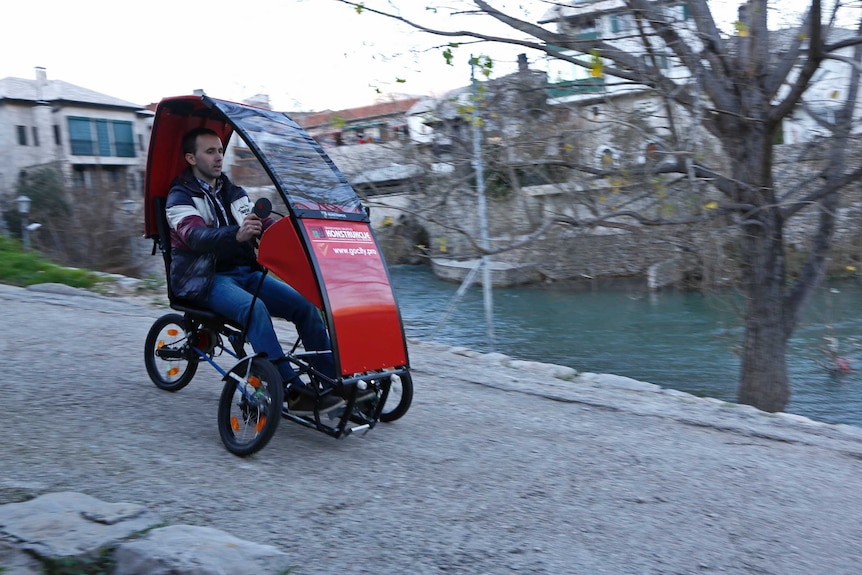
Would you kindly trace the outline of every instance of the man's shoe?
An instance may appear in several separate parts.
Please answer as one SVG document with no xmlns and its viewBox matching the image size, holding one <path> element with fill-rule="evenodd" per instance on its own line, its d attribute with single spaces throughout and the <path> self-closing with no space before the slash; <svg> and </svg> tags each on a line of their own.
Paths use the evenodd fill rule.
<svg viewBox="0 0 862 575">
<path fill-rule="evenodd" d="M 321 397 L 318 405 L 315 397 L 294 391 L 288 394 L 286 401 L 289 413 L 299 416 L 313 416 L 316 404 L 320 415 L 326 414 L 341 407 L 345 404 L 344 400 L 334 395 L 330 394 Z"/>
</svg>

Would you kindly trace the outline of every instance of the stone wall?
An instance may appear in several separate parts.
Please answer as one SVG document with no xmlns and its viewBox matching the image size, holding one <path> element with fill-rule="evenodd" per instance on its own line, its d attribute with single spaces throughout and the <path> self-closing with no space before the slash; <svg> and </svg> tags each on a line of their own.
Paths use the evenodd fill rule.
<svg viewBox="0 0 862 575">
<path fill-rule="evenodd" d="M 567 225 L 555 225 L 527 243 L 530 232 L 537 229 L 544 216 L 551 214 L 587 219 L 593 216 L 562 192 L 524 189 L 507 197 L 486 198 L 489 244 L 492 250 L 524 242 L 523 247 L 492 255 L 494 259 L 512 264 L 535 264 L 546 281 L 567 281 L 585 278 L 608 278 L 635 277 L 646 283 L 651 268 L 655 271 L 665 266 L 675 285 L 725 285 L 736 280 L 738 259 L 735 239 L 738 229 L 728 217 L 694 227 L 638 226 L 630 219 L 621 227 L 580 228 Z M 419 214 L 412 222 L 413 228 L 399 230 L 413 237 L 421 235 L 414 227 L 421 226 L 428 238 L 426 257 L 464 259 L 476 258 L 480 226 L 477 195 L 470 189 L 449 190 L 442 187 L 413 197 L 410 209 Z M 859 223 L 862 218 L 862 185 L 855 183 L 844 190 L 828 270 L 829 274 L 853 274 L 862 268 L 862 233 Z M 794 193 L 796 198 L 804 195 L 806 186 L 813 189 L 817 182 L 806 184 L 823 160 L 798 146 L 780 146 L 776 153 L 776 175 L 779 198 Z M 819 223 L 819 208 L 813 204 L 794 216 L 785 227 L 788 265 L 791 276 L 807 255 L 809 238 Z M 386 254 L 387 262 L 405 261 L 402 254 Z M 703 196 L 694 200 L 702 204 L 721 197 Z M 399 234 L 397 227 L 388 234 Z M 655 279 L 661 284 L 667 283 L 660 278 Z M 704 194 L 715 194 L 704 188 Z"/>
</svg>

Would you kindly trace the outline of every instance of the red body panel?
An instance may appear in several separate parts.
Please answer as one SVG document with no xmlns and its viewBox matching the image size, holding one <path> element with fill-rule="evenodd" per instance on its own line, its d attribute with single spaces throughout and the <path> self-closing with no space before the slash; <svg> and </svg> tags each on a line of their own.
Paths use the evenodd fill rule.
<svg viewBox="0 0 862 575">
<path fill-rule="evenodd" d="M 264 233 L 261 239 L 258 254 L 258 262 L 267 268 L 277 276 L 289 284 L 317 307 L 324 308 L 314 272 L 298 235 L 290 218 L 282 218 L 270 226 Z"/>
<path fill-rule="evenodd" d="M 407 361 L 399 312 L 389 282 L 388 274 L 368 223 L 317 219 L 302 219 L 299 223 L 303 226 L 325 289 L 333 324 L 331 328 L 337 345 L 342 374 L 350 374 L 404 365 Z"/>
</svg>

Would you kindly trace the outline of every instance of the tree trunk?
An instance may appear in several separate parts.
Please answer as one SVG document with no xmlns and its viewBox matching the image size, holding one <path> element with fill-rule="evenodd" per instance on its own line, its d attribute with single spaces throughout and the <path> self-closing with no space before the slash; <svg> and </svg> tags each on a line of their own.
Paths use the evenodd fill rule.
<svg viewBox="0 0 862 575">
<path fill-rule="evenodd" d="M 738 396 L 739 403 L 748 404 L 769 412 L 783 411 L 790 399 L 790 386 L 786 362 L 788 330 L 784 297 L 786 273 L 783 239 L 784 222 L 772 184 L 771 153 L 768 134 L 758 133 L 753 130 L 741 143 L 734 170 L 738 185 L 737 196 L 741 203 L 751 206 L 742 216 L 740 246 L 743 291 L 746 298 L 745 329 L 742 351 L 741 375 Z"/>
<path fill-rule="evenodd" d="M 772 260 L 762 267 L 754 266 L 747 271 L 751 277 L 745 281 L 746 309 L 740 383 L 738 394 L 739 403 L 748 404 L 769 412 L 784 411 L 790 397 L 790 386 L 786 362 L 787 338 L 784 326 L 783 273 L 778 269 L 783 267 L 783 257 L 778 253 L 782 249 L 778 238 L 770 237 L 746 238 L 742 242 L 750 245 L 743 249 L 743 254 L 748 249 L 756 258 Z"/>
</svg>

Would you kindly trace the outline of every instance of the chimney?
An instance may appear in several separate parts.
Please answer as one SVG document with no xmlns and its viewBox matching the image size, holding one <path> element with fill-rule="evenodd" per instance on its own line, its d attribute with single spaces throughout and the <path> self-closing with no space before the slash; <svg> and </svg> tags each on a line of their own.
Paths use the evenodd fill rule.
<svg viewBox="0 0 862 575">
<path fill-rule="evenodd" d="M 519 72 L 524 73 L 528 71 L 527 55 L 524 53 L 518 55 L 517 59 L 518 63 L 518 68 Z"/>
<path fill-rule="evenodd" d="M 38 104 L 43 105 L 48 104 L 45 100 L 45 89 L 48 84 L 46 68 L 39 66 L 35 67 L 36 83 L 36 93 L 37 97 L 36 99 Z"/>
</svg>

